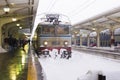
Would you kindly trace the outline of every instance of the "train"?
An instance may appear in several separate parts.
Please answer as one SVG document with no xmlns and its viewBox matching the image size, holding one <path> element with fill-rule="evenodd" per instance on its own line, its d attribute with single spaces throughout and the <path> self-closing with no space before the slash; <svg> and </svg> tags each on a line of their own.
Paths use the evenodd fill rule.
<svg viewBox="0 0 120 80">
<path fill-rule="evenodd" d="M 111 47 L 111 34 L 106 32 L 107 33 L 100 33 L 100 47 Z M 90 43 L 90 47 L 98 46 L 97 45 L 97 40 L 96 36 L 91 36 L 89 37 L 90 41 L 89 45 Z M 119 33 L 115 33 L 117 34 L 114 34 L 114 46 L 116 46 L 120 45 L 120 34 Z M 83 46 L 87 46 L 87 37 L 82 37 L 82 44 Z M 80 36 L 76 36 L 76 45 L 80 46 Z"/>
<path fill-rule="evenodd" d="M 67 22 L 61 22 L 63 21 L 59 19 L 60 15 L 56 14 L 47 14 L 44 19 L 45 19 L 44 21 L 39 23 L 36 30 L 37 37 L 36 41 L 37 51 L 40 55 L 43 54 L 48 54 L 51 52 L 49 51 L 57 50 L 57 52 L 55 53 L 61 54 L 63 53 L 69 55 L 70 58 L 71 54 L 71 37 L 70 30 L 71 24 Z"/>
</svg>

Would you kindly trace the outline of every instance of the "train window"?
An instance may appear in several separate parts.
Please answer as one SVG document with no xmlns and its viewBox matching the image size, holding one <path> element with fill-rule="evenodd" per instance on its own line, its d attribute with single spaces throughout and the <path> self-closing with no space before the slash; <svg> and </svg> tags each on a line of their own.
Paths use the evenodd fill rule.
<svg viewBox="0 0 120 80">
<path fill-rule="evenodd" d="M 45 27 L 45 25 L 41 27 L 41 30 L 42 34 L 47 34 L 54 35 L 55 34 L 60 35 L 65 34 L 69 34 L 69 26 L 64 25 L 50 26 L 46 25 Z"/>
<path fill-rule="evenodd" d="M 54 34 L 55 33 L 55 29 L 54 26 L 43 26 L 42 29 L 42 34 Z"/>
<path fill-rule="evenodd" d="M 57 31 L 56 29 L 57 33 L 58 34 L 69 34 L 69 26 L 56 26 Z"/>
</svg>

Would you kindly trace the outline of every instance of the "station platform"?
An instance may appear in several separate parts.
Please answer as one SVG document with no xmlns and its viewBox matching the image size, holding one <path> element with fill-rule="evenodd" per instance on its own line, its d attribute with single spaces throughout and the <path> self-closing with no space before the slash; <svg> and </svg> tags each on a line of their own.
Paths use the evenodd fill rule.
<svg viewBox="0 0 120 80">
<path fill-rule="evenodd" d="M 31 48 L 30 50 L 31 46 L 30 48 L 29 45 L 26 45 L 24 50 L 21 48 L 19 48 L 13 51 L 9 52 L 0 53 L 0 80 L 43 80 L 42 75 L 42 69 L 36 58 L 35 57 L 31 52 L 33 52 Z"/>
<path fill-rule="evenodd" d="M 86 52 L 86 53 L 95 55 L 104 57 L 109 58 L 120 60 L 120 51 L 117 50 L 117 51 L 113 48 L 115 47 L 93 47 L 79 46 L 72 46 L 73 51 L 74 50 Z"/>
<path fill-rule="evenodd" d="M 112 52 L 119 53 L 119 50 L 116 50 L 114 46 L 112 47 L 93 47 L 81 46 L 72 46 L 73 48 L 77 48 L 88 49 L 100 51 L 107 51 Z"/>
</svg>

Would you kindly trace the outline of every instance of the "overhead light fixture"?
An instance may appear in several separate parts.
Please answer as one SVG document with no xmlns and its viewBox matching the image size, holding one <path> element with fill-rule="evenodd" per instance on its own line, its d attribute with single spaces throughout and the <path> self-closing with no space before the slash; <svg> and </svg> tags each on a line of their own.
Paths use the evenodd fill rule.
<svg viewBox="0 0 120 80">
<path fill-rule="evenodd" d="M 20 24 L 16 24 L 16 26 L 20 26 Z"/>
<path fill-rule="evenodd" d="M 22 29 L 22 27 L 19 27 L 19 29 Z"/>
<path fill-rule="evenodd" d="M 12 21 L 17 21 L 17 19 L 16 18 L 12 18 Z"/>
<path fill-rule="evenodd" d="M 7 6 L 3 8 L 4 12 L 7 14 L 8 14 L 10 10 L 11 9 Z"/>
<path fill-rule="evenodd" d="M 10 3 L 11 5 L 15 5 L 15 3 Z"/>
<path fill-rule="evenodd" d="M 79 32 L 76 31 L 73 33 L 77 34 Z"/>
<path fill-rule="evenodd" d="M 91 29 L 95 31 L 97 29 L 93 28 Z"/>
</svg>

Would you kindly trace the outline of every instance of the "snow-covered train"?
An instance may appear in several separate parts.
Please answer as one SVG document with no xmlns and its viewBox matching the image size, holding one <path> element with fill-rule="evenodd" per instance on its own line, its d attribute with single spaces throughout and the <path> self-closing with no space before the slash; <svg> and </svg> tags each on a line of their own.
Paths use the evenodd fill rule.
<svg viewBox="0 0 120 80">
<path fill-rule="evenodd" d="M 64 50 L 64 53 L 69 54 L 71 54 L 71 37 L 70 30 L 71 24 L 67 22 L 63 22 L 59 19 L 60 17 L 60 15 L 56 14 L 47 14 L 44 19 L 45 19 L 44 21 L 39 23 L 36 31 L 37 35 L 37 43 L 36 41 L 37 45 L 37 50 L 39 53 L 40 54 L 49 54 L 51 50 L 52 51 L 56 49 L 58 52 L 56 53 L 61 54 L 61 51 Z"/>
</svg>

